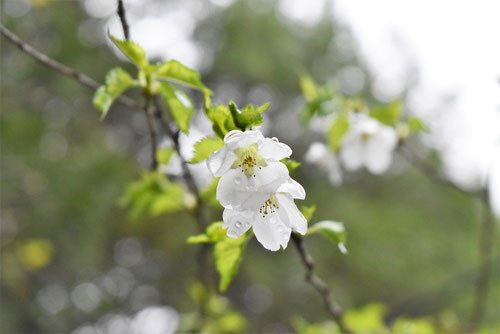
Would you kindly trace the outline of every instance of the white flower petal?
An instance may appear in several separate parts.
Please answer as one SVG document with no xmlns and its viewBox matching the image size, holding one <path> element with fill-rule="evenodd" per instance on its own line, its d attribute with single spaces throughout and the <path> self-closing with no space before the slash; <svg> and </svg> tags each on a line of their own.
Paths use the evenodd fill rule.
<svg viewBox="0 0 500 334">
<path fill-rule="evenodd" d="M 326 145 L 320 142 L 313 142 L 310 146 L 306 153 L 304 157 L 304 160 L 312 164 L 321 164 L 325 160 L 328 155 L 328 149 Z"/>
<path fill-rule="evenodd" d="M 244 233 L 252 226 L 254 215 L 253 211 L 237 211 L 229 209 L 225 209 L 223 213 L 223 228 L 228 228 L 227 232 L 227 236 L 233 238 L 238 238 Z"/>
<path fill-rule="evenodd" d="M 278 142 L 273 139 L 269 138 L 263 138 L 259 143 L 259 153 L 264 159 L 269 160 L 273 160 L 278 161 L 284 158 L 288 158 L 292 154 L 292 150 L 288 145 Z"/>
<path fill-rule="evenodd" d="M 384 126 L 367 141 L 365 151 L 365 164 L 369 171 L 375 174 L 382 174 L 388 169 L 392 161 L 392 152 L 397 143 L 397 135 L 394 129 Z"/>
<path fill-rule="evenodd" d="M 348 170 L 353 171 L 358 170 L 363 164 L 364 144 L 359 137 L 349 138 L 349 133 L 344 140 L 341 149 L 340 153 L 340 157 L 344 165 Z"/>
<path fill-rule="evenodd" d="M 236 154 L 234 152 L 230 151 L 225 147 L 222 148 L 210 155 L 207 160 L 207 166 L 210 171 L 215 177 L 219 177 L 228 171 L 236 158 Z"/>
<path fill-rule="evenodd" d="M 244 206 L 244 208 L 257 210 L 267 199 L 273 191 L 259 191 L 259 189 L 256 185 L 255 178 L 248 179 L 245 174 L 238 169 L 231 169 L 222 176 L 217 187 L 216 194 L 217 199 L 223 207 L 227 208 L 236 209 Z M 276 189 L 279 186 L 275 186 Z"/>
<path fill-rule="evenodd" d="M 287 181 L 280 186 L 277 191 L 279 193 L 286 193 L 290 194 L 293 198 L 300 199 L 302 200 L 305 199 L 305 191 L 303 187 L 297 182 L 291 178 L 289 177 Z"/>
<path fill-rule="evenodd" d="M 307 231 L 307 221 L 297 207 L 293 200 L 291 196 L 286 194 L 276 194 L 279 205 L 278 215 L 279 214 L 282 221 L 286 224 L 291 227 L 293 231 L 297 232 L 303 235 L 305 235 Z"/>
<path fill-rule="evenodd" d="M 273 214 L 265 215 L 265 217 L 260 216 L 262 215 L 257 215 L 254 222 L 253 229 L 255 235 L 258 241 L 267 249 L 273 251 L 279 250 L 281 244 L 284 250 L 287 246 L 290 236 L 291 232 L 291 228 L 283 223 L 278 215 L 275 213 Z"/>
<path fill-rule="evenodd" d="M 234 150 L 236 148 L 240 148 L 247 147 L 255 143 L 256 143 L 264 138 L 260 131 L 248 131 L 242 132 L 238 130 L 234 130 L 227 133 L 224 139 L 225 144 L 230 150 Z"/>
</svg>

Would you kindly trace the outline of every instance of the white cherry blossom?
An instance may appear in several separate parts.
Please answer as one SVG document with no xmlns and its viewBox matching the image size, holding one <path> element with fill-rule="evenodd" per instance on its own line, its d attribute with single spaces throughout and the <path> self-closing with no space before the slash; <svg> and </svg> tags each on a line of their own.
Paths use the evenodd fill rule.
<svg viewBox="0 0 500 334">
<path fill-rule="evenodd" d="M 357 170 L 364 166 L 372 173 L 377 174 L 382 174 L 388 169 L 392 161 L 392 154 L 398 142 L 398 137 L 396 131 L 391 127 L 384 125 L 378 121 L 364 114 L 357 113 L 352 115 L 350 122 L 350 129 L 343 139 L 340 154 L 341 159 L 346 169 L 353 171 Z"/>
<path fill-rule="evenodd" d="M 273 251 L 279 250 L 280 246 L 284 249 L 287 247 L 292 231 L 305 235 L 307 231 L 307 221 L 294 203 L 294 199 L 305 199 L 305 192 L 302 186 L 291 178 L 287 178 L 289 179 L 279 187 L 275 193 L 269 195 L 267 199 L 260 202 L 260 207 L 255 209 L 236 210 L 228 208 L 225 209 L 223 215 L 223 228 L 227 228 L 227 236 L 233 238 L 238 238 L 251 227 L 258 241 L 267 249 Z"/>
<path fill-rule="evenodd" d="M 236 130 L 228 133 L 224 139 L 224 146 L 209 157 L 207 161 L 208 168 L 214 176 L 221 177 L 217 189 L 216 199 L 226 208 L 231 209 L 256 209 L 288 179 L 288 171 L 286 167 L 280 160 L 290 156 L 292 151 L 286 144 L 279 143 L 277 139 L 265 138 L 260 131 L 249 131 L 243 132 Z"/>
<path fill-rule="evenodd" d="M 324 143 L 318 142 L 313 142 L 306 153 L 304 157 L 305 161 L 309 163 L 319 167 L 323 171 L 327 172 L 329 181 L 332 185 L 337 186 L 342 183 L 342 173 L 340 161 L 337 155 L 334 154 Z"/>
</svg>

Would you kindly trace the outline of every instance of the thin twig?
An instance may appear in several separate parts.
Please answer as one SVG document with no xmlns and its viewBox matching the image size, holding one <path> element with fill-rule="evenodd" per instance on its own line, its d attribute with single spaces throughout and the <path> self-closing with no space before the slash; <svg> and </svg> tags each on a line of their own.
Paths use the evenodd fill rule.
<svg viewBox="0 0 500 334">
<path fill-rule="evenodd" d="M 122 0 L 118 0 L 118 4 L 117 13 L 120 19 L 125 39 L 128 40 L 130 39 L 129 25 L 128 24 L 125 11 L 124 5 Z"/>
<path fill-rule="evenodd" d="M 194 213 L 199 226 L 200 231 L 204 232 L 208 224 L 207 220 L 204 214 L 204 205 L 200 193 L 200 191 L 188 166 L 188 164 L 182 155 L 179 140 L 179 131 L 174 131 L 171 127 L 168 121 L 164 118 L 161 105 L 158 98 L 154 98 L 155 110 L 154 114 L 167 136 L 171 138 L 176 152 L 180 160 L 184 178 L 189 189 L 193 194 L 197 200 L 197 204 L 194 210 Z"/>
<path fill-rule="evenodd" d="M 23 41 L 16 35 L 0 23 L 0 33 L 18 47 L 23 52 L 31 56 L 44 65 L 62 74 L 72 78 L 94 91 L 98 89 L 101 85 L 101 84 L 88 76 L 65 65 L 51 58 L 37 50 L 27 43 Z M 141 106 L 134 100 L 122 94 L 116 101 L 124 105 L 133 109 L 141 109 Z"/>
<path fill-rule="evenodd" d="M 294 233 L 291 236 L 295 244 L 303 263 L 306 268 L 306 273 L 305 278 L 321 295 L 325 304 L 326 309 L 337 323 L 342 333 L 350 333 L 350 330 L 346 326 L 343 319 L 343 310 L 334 299 L 327 284 L 314 273 L 314 268 L 315 264 L 312 257 L 306 248 L 304 243 L 302 237 Z"/>
<path fill-rule="evenodd" d="M 150 106 L 151 98 L 149 95 L 147 98 L 146 96 L 146 104 L 144 108 L 144 112 L 145 112 L 150 136 L 151 148 L 151 168 L 152 170 L 156 170 L 158 163 L 156 154 L 157 152 L 157 134 L 155 126 L 153 119 L 151 110 Z"/>
</svg>

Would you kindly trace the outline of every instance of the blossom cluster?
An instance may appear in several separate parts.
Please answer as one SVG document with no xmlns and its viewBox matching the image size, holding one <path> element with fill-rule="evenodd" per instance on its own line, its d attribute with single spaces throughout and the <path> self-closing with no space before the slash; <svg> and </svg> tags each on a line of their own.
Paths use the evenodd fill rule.
<svg viewBox="0 0 500 334">
<path fill-rule="evenodd" d="M 286 248 L 292 231 L 305 235 L 307 228 L 307 221 L 294 203 L 294 199 L 305 199 L 305 191 L 302 186 L 290 177 L 286 165 L 279 160 L 290 157 L 292 151 L 288 145 L 279 142 L 276 138 L 265 138 L 260 131 L 244 131 L 235 130 L 228 133 L 224 139 L 224 146 L 209 157 L 207 161 L 208 168 L 215 177 L 220 177 L 216 193 L 216 198 L 224 208 L 223 217 L 223 228 L 227 228 L 227 237 L 238 238 L 252 227 L 257 240 L 267 249 L 275 251 L 281 247 Z"/>
<path fill-rule="evenodd" d="M 377 120 L 361 113 L 351 113 L 349 121 L 349 130 L 343 138 L 338 157 L 323 144 L 319 142 L 313 143 L 306 154 L 305 159 L 309 162 L 315 164 L 328 171 L 330 182 L 334 185 L 339 185 L 342 181 L 341 162 L 347 171 L 356 171 L 365 166 L 372 174 L 381 174 L 387 171 L 392 161 L 392 154 L 398 143 L 398 136 L 394 128 L 384 125 Z"/>
</svg>

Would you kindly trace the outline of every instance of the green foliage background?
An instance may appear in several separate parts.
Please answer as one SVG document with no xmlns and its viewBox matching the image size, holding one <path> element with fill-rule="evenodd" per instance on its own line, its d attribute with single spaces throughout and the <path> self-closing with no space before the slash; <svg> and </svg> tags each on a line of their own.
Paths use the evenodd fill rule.
<svg viewBox="0 0 500 334">
<path fill-rule="evenodd" d="M 144 118 L 135 111 L 114 105 L 105 121 L 99 122 L 100 115 L 92 105 L 92 91 L 42 66 L 1 39 L 1 181 L 2 258 L 0 327 L 6 333 L 67 332 L 86 322 L 95 322 L 105 313 L 119 310 L 126 313 L 135 311 L 129 298 L 105 297 L 99 307 L 88 313 L 69 306 L 56 315 L 48 314 L 37 301 L 38 291 L 47 285 L 57 283 L 69 290 L 81 282 L 96 282 L 117 265 L 113 254 L 118 240 L 129 237 L 137 238 L 143 246 L 143 261 L 129 269 L 138 285 L 152 285 L 159 291 L 159 303 L 173 306 L 180 312 L 190 312 L 197 308 L 189 293 L 196 270 L 196 246 L 186 244 L 187 237 L 198 233 L 189 213 L 177 213 L 131 222 L 118 202 L 128 184 L 141 176 L 137 156 L 148 140 Z M 325 176 L 304 163 L 294 175 L 307 191 L 306 205 L 316 204 L 315 221 L 330 219 L 344 222 L 348 236 L 349 255 L 343 255 L 325 238 L 313 235 L 305 241 L 316 259 L 318 272 L 332 288 L 339 302 L 347 308 L 359 308 L 374 301 L 387 306 L 387 322 L 403 315 L 409 317 L 435 317 L 452 314 L 455 321 L 465 321 L 471 307 L 476 268 L 478 238 L 482 207 L 477 200 L 430 182 L 425 176 L 410 168 L 380 178 L 360 172 L 337 188 L 325 184 Z M 235 83 L 241 93 L 237 105 L 272 103 L 265 117 L 273 136 L 295 132 L 285 140 L 294 150 L 293 158 L 299 161 L 315 135 L 284 119 L 298 119 L 297 110 L 290 102 L 301 96 L 297 69 L 308 68 L 319 81 L 332 78 L 341 67 L 351 64 L 361 66 L 356 58 L 340 62 L 331 44 L 342 27 L 325 20 L 304 34 L 278 20 L 273 7 L 263 11 L 253 11 L 250 2 L 238 1 L 224 11 L 210 15 L 199 24 L 195 35 L 202 39 L 204 30 L 218 31 L 220 41 L 212 66 L 203 76 L 203 82 L 217 94 L 216 85 L 225 80 Z M 247 319 L 250 331 L 259 331 L 272 324 L 290 331 L 297 315 L 312 323 L 328 320 L 319 296 L 303 280 L 304 270 L 294 248 L 272 253 L 264 250 L 254 239 L 248 245 L 238 275 L 224 294 Z M 90 46 L 80 41 L 78 30 L 86 15 L 77 3 L 62 1 L 33 1 L 33 7 L 25 17 L 17 19 L 2 14 L 2 23 L 47 54 L 101 81 L 109 69 L 117 65 L 132 70 L 132 65 L 121 63 L 107 46 Z M 256 284 L 268 286 L 272 294 L 272 305 L 263 313 L 248 308 L 245 299 L 246 289 Z M 498 321 L 500 293 L 497 243 L 495 265 L 486 319 L 491 326 Z M 246 91 L 262 83 L 273 92 L 273 101 L 255 101 Z M 220 211 L 210 211 L 213 221 L 220 220 Z M 47 240 L 50 246 L 40 248 L 36 240 Z M 367 87 L 364 93 L 366 99 L 373 100 Z M 196 95 L 198 107 L 203 103 L 201 95 Z"/>
</svg>

